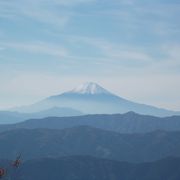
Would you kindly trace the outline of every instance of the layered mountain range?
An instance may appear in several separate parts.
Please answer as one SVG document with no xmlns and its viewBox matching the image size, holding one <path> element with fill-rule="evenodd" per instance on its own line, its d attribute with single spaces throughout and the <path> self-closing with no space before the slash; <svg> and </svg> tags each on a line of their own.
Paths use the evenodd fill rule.
<svg viewBox="0 0 180 180">
<path fill-rule="evenodd" d="M 129 112 L 124 114 L 102 115 L 88 115 L 68 117 L 50 117 L 39 119 L 32 119 L 17 123 L 13 124 L 5 125 L 0 125 L 0 132 L 19 128 L 34 129 L 41 128 L 58 129 L 69 128 L 77 126 L 90 126 L 102 129 L 107 130 L 113 131 L 121 133 L 144 133 L 158 130 L 173 131 L 180 131 L 180 116 L 160 117 L 151 116 L 147 115 L 141 115 L 133 112 Z"/>
<path fill-rule="evenodd" d="M 62 107 L 63 108 L 57 107 L 52 107 L 52 108 L 44 110 L 38 112 L 26 113 L 15 111 L 0 111 L 0 124 L 11 124 L 24 121 L 28 119 L 37 118 L 54 117 L 61 117 L 72 116 L 76 116 L 83 115 L 83 113 L 75 109 Z"/>
<path fill-rule="evenodd" d="M 137 103 L 127 100 L 112 93 L 95 83 L 85 83 L 71 90 L 64 93 L 58 95 L 52 96 L 46 98 L 41 101 L 31 105 L 13 108 L 9 110 L 4 111 L 0 111 L 0 124 L 9 124 L 18 122 L 23 121 L 28 119 L 37 118 L 54 117 L 77 116 L 85 114 L 107 114 L 126 113 L 131 111 L 142 114 L 158 116 L 162 117 L 176 115 L 180 115 L 180 112 L 172 111 L 143 104 Z"/>
<path fill-rule="evenodd" d="M 117 96 L 95 83 L 85 83 L 67 92 L 46 98 L 41 101 L 31 105 L 22 107 L 15 108 L 10 111 L 0 111 L 0 123 L 5 123 L 0 125 L 0 167 L 5 167 L 6 172 L 5 179 L 24 180 L 47 180 L 51 179 L 76 180 L 117 180 L 121 179 L 130 180 L 180 180 L 180 119 L 179 112 L 172 111 L 133 102 Z M 17 170 L 12 167 L 12 160 L 5 159 L 14 159 L 20 153 L 22 156 L 22 162 Z"/>
</svg>

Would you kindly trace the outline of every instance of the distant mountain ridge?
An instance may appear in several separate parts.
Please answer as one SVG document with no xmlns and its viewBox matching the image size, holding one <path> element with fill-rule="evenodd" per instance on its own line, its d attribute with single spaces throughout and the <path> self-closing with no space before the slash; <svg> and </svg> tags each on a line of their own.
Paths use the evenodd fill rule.
<svg viewBox="0 0 180 180">
<path fill-rule="evenodd" d="M 75 88 L 70 91 L 63 93 L 62 94 L 49 97 L 39 102 L 26 107 L 16 108 L 17 111 L 24 112 L 34 112 L 41 111 L 45 109 L 48 109 L 55 106 L 58 107 L 67 107 L 79 110 L 85 114 L 102 114 L 107 113 L 105 114 L 125 113 L 129 111 L 133 111 L 141 114 L 145 114 L 159 116 L 167 116 L 171 115 L 180 114 L 180 112 L 177 112 L 164 109 L 151 106 L 143 104 L 136 103 L 125 99 L 115 95 L 97 84 L 92 82 L 90 83 L 86 83 L 79 86 Z"/>
<path fill-rule="evenodd" d="M 83 114 L 83 113 L 75 109 L 63 107 L 52 107 L 52 108 L 37 112 L 31 113 L 22 113 L 14 111 L 0 111 L 0 124 L 11 124 L 23 121 L 28 119 L 37 118 L 53 117 L 57 117 L 74 116 L 78 116 Z"/>
<path fill-rule="evenodd" d="M 26 121 L 14 124 L 6 125 L 0 125 L 0 132 L 3 131 L 19 128 L 29 128 L 27 129 L 44 128 L 57 129 L 70 128 L 72 127 L 86 125 L 102 129 L 107 130 L 113 131 L 121 133 L 144 133 L 153 131 L 157 130 L 176 131 L 180 131 L 180 116 L 173 116 L 161 118 L 159 117 L 145 115 L 141 115 L 133 112 L 129 112 L 124 114 L 102 115 L 88 115 L 69 117 L 49 117 L 41 119 L 34 119 L 26 120 Z"/>
</svg>

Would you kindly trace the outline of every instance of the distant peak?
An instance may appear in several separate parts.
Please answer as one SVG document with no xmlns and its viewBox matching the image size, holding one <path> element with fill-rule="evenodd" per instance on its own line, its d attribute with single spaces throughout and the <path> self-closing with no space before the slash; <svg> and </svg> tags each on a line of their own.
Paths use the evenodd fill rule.
<svg viewBox="0 0 180 180">
<path fill-rule="evenodd" d="M 93 82 L 87 82 L 78 86 L 69 92 L 71 93 L 86 94 L 111 94 L 111 93 L 99 85 Z"/>
</svg>

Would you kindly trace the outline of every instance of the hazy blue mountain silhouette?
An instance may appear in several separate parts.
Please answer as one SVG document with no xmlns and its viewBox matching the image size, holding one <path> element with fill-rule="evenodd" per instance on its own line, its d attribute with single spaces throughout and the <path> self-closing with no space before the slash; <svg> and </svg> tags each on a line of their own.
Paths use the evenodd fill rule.
<svg viewBox="0 0 180 180">
<path fill-rule="evenodd" d="M 143 162 L 156 160 L 170 156 L 180 156 L 180 131 L 178 132 L 155 131 L 150 133 L 142 134 L 121 134 L 109 131 L 107 131 L 87 126 L 79 126 L 81 127 L 70 128 L 61 130 L 39 129 L 32 130 L 22 129 L 7 131 L 0 134 L 0 159 L 5 158 L 13 159 L 15 155 L 22 151 L 23 155 L 23 160 L 28 159 L 48 157 L 57 157 L 73 155 L 90 155 L 98 157 L 103 158 L 122 161 L 137 162 Z"/>
<path fill-rule="evenodd" d="M 24 114 L 18 112 L 6 111 L 0 111 L 0 124 L 6 124 L 19 122 L 25 120 L 27 119 L 25 117 L 24 119 Z"/>
<path fill-rule="evenodd" d="M 25 113 L 6 111 L 0 111 L 0 124 L 10 124 L 23 121 L 28 119 L 35 118 L 43 118 L 52 116 L 55 117 L 75 116 L 83 115 L 81 114 L 83 113 L 75 109 L 62 107 L 52 107 L 52 108 L 37 112 L 31 113 Z"/>
<path fill-rule="evenodd" d="M 70 180 L 121 180 L 119 179 L 128 180 L 180 180 L 180 158 L 168 158 L 157 161 L 150 163 L 133 164 L 125 162 L 121 162 L 103 159 L 87 156 L 71 156 L 69 157 L 64 157 L 55 159 L 49 158 L 40 159 L 36 159 L 29 161 L 24 162 L 19 169 L 15 172 L 11 170 L 9 171 L 10 177 L 16 180 L 53 180 L 57 179 Z"/>
<path fill-rule="evenodd" d="M 123 133 L 142 133 L 149 132 L 157 130 L 176 131 L 180 131 L 180 116 L 176 116 L 164 117 L 163 118 L 152 116 L 144 115 L 140 115 L 133 112 L 129 112 L 124 114 L 104 115 L 86 115 L 82 116 L 66 117 L 51 117 L 40 119 L 32 119 L 22 122 L 14 124 L 8 125 L 0 125 L 0 131 L 4 131 L 17 128 L 31 128 L 29 129 L 37 128 L 41 128 L 60 129 L 83 125 L 88 125 L 94 127 L 118 132 Z"/>
<path fill-rule="evenodd" d="M 136 103 L 125 99 L 111 93 L 102 87 L 97 84 L 93 83 L 85 83 L 74 89 L 70 91 L 63 93 L 59 95 L 49 97 L 39 102 L 29 106 L 18 108 L 15 109 L 22 112 L 35 112 L 50 108 L 55 106 L 58 107 L 69 107 L 75 109 L 77 109 L 85 114 L 101 114 L 105 113 L 108 114 L 121 113 L 125 113 L 129 111 L 133 111 L 138 113 L 159 116 L 166 116 L 171 115 L 180 114 L 180 112 L 177 112 L 164 109 L 151 106 L 143 104 Z"/>
</svg>

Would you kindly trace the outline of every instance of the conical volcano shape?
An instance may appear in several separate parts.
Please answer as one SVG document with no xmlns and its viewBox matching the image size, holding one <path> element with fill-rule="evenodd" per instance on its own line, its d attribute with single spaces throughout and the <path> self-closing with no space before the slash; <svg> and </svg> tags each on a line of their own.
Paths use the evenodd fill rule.
<svg viewBox="0 0 180 180">
<path fill-rule="evenodd" d="M 59 107 L 61 108 L 66 107 L 77 110 L 85 114 L 106 114 L 121 113 L 125 113 L 129 111 L 133 111 L 137 113 L 144 114 L 154 115 L 159 116 L 167 116 L 176 114 L 176 112 L 171 111 L 143 104 L 136 103 L 125 99 L 114 94 L 105 89 L 99 85 L 95 83 L 91 82 L 88 82 L 76 87 L 70 91 L 65 92 L 61 94 L 49 97 L 39 102 L 29 106 L 24 107 L 19 111 L 28 112 L 35 112 L 40 111 L 54 107 Z"/>
</svg>

